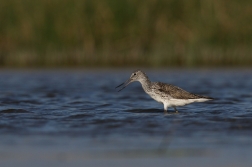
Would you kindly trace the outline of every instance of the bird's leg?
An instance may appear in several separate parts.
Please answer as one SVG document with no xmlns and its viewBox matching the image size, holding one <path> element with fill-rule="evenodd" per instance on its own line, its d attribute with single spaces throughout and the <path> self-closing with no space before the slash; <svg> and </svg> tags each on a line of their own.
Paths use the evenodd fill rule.
<svg viewBox="0 0 252 167">
<path fill-rule="evenodd" d="M 164 109 L 164 113 L 167 113 L 167 109 Z"/>
<path fill-rule="evenodd" d="M 164 113 L 167 113 L 168 106 L 165 104 L 164 105 Z"/>
<path fill-rule="evenodd" d="M 173 107 L 176 113 L 178 113 L 178 111 L 175 106 Z"/>
</svg>

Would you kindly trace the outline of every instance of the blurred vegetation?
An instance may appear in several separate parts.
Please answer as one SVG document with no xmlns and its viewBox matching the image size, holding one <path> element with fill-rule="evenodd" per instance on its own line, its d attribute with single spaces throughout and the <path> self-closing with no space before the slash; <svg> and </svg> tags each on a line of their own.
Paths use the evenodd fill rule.
<svg viewBox="0 0 252 167">
<path fill-rule="evenodd" d="M 143 1 L 129 0 L 0 0 L 0 67 L 42 67 L 67 66 L 92 67 L 111 66 L 138 66 L 159 67 L 182 66 L 190 67 L 201 66 L 247 66 L 252 65 L 252 0 L 189 0 L 147 0 Z"/>
</svg>

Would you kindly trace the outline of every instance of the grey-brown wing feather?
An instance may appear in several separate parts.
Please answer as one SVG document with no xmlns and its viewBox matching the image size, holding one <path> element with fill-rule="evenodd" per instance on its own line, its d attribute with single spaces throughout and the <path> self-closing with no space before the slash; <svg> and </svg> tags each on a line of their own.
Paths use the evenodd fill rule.
<svg viewBox="0 0 252 167">
<path fill-rule="evenodd" d="M 196 94 L 190 93 L 176 86 L 168 84 L 160 83 L 162 82 L 158 82 L 154 84 L 156 85 L 158 90 L 161 92 L 163 92 L 167 94 L 173 98 L 178 99 L 192 99 L 203 98 L 212 99 L 212 98 L 205 96 L 198 95 Z"/>
</svg>

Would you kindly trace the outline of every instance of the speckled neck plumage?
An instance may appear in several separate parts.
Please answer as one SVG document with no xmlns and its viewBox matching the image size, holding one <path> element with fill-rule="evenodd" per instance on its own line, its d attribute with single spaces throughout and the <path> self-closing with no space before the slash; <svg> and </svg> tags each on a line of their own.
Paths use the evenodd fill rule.
<svg viewBox="0 0 252 167">
<path fill-rule="evenodd" d="M 141 83 L 141 84 L 145 92 L 149 92 L 151 89 L 152 82 L 148 79 L 148 77 L 147 77 L 145 78 L 144 78 L 138 81 Z"/>
</svg>

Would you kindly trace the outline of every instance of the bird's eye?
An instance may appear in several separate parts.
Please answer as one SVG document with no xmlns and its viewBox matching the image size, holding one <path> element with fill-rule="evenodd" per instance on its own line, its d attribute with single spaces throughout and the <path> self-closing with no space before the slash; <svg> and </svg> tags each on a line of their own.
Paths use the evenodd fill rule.
<svg viewBox="0 0 252 167">
<path fill-rule="evenodd" d="M 136 74 L 137 73 L 132 74 L 135 76 Z"/>
</svg>

